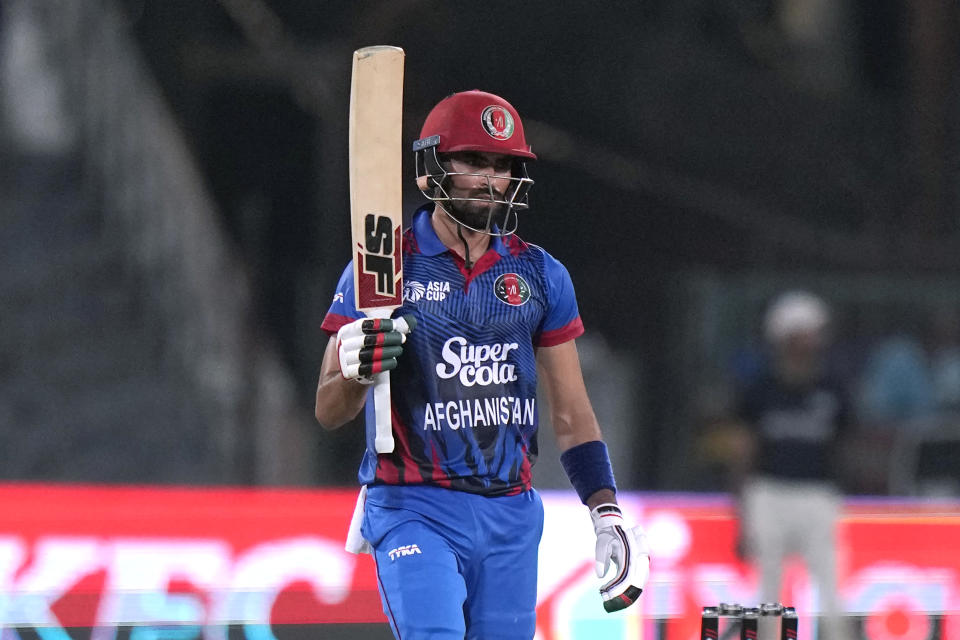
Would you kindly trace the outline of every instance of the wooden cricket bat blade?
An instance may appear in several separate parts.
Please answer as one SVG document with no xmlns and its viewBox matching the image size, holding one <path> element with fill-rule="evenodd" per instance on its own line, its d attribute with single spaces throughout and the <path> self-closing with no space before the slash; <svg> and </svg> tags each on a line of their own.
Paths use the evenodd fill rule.
<svg viewBox="0 0 960 640">
<path fill-rule="evenodd" d="M 351 203 L 351 228 L 356 308 L 372 317 L 387 318 L 402 302 L 402 271 L 401 248 L 402 218 L 402 102 L 404 50 L 391 46 L 371 46 L 354 51 L 351 87 L 349 127 L 349 168 Z M 389 372 L 376 374 L 373 393 L 376 422 L 375 446 L 378 453 L 393 451 Z"/>
</svg>

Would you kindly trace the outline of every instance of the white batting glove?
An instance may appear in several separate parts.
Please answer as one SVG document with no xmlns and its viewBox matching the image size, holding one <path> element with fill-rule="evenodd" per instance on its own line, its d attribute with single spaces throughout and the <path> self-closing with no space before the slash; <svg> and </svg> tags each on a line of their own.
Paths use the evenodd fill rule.
<svg viewBox="0 0 960 640">
<path fill-rule="evenodd" d="M 639 598 L 648 579 L 650 560 L 646 537 L 642 527 L 638 526 L 631 528 L 626 527 L 620 508 L 616 504 L 606 503 L 591 509 L 591 516 L 597 537 L 596 550 L 596 573 L 599 578 L 603 578 L 609 570 L 612 561 L 618 569 L 612 579 L 600 588 L 604 609 L 608 612 L 618 611 L 631 605 Z"/>
<path fill-rule="evenodd" d="M 416 325 L 416 319 L 411 314 L 394 319 L 362 318 L 341 327 L 337 335 L 338 356 L 341 374 L 345 378 L 355 380 L 363 384 L 373 384 L 373 375 L 396 368 L 398 358 L 402 353 L 406 336 Z"/>
</svg>

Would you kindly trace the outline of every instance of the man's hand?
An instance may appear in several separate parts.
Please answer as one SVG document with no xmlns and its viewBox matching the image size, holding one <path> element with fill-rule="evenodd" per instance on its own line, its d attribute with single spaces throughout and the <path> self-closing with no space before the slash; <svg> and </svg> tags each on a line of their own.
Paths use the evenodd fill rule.
<svg viewBox="0 0 960 640">
<path fill-rule="evenodd" d="M 398 358 L 402 353 L 406 335 L 416 327 L 416 319 L 411 314 L 394 319 L 362 318 L 341 327 L 337 335 L 338 356 L 341 374 L 345 378 L 355 380 L 363 384 L 372 384 L 374 374 L 396 368 Z"/>
<path fill-rule="evenodd" d="M 632 605 L 641 595 L 649 574 L 649 552 L 644 531 L 640 526 L 630 528 L 626 527 L 620 509 L 616 504 L 606 503 L 597 506 L 590 511 L 597 537 L 596 550 L 596 573 L 599 578 L 606 576 L 612 560 L 618 569 L 612 579 L 600 588 L 604 609 L 608 612 L 618 611 Z"/>
</svg>

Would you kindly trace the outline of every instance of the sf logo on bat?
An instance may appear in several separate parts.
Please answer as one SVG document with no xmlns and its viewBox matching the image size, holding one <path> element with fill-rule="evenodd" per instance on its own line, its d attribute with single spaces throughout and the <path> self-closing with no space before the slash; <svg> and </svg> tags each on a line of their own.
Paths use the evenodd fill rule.
<svg viewBox="0 0 960 640">
<path fill-rule="evenodd" d="M 392 298 L 396 296 L 395 242 L 396 242 L 394 226 L 390 217 L 385 215 L 366 214 L 364 220 L 363 272 L 375 275 L 375 291 L 377 295 Z"/>
</svg>

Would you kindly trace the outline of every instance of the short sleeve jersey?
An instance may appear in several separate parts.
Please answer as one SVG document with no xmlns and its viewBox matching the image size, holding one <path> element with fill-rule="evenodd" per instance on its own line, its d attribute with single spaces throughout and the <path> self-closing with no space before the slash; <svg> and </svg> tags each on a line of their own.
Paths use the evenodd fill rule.
<svg viewBox="0 0 960 640">
<path fill-rule="evenodd" d="M 413 314 L 417 320 L 416 329 L 409 335 L 397 368 L 391 374 L 392 422 L 396 446 L 392 454 L 375 454 L 372 393 L 366 404 L 366 449 L 358 476 L 362 484 L 426 484 L 492 496 L 516 494 L 531 488 L 531 467 L 536 458 L 538 417 L 535 348 L 558 345 L 584 333 L 572 284 L 566 268 L 544 250 L 512 236 L 491 239 L 491 247 L 468 271 L 463 260 L 443 245 L 430 222 L 430 204 L 415 212 L 411 227 L 404 233 L 403 262 L 404 276 L 403 305 L 392 315 Z M 329 334 L 362 315 L 355 307 L 351 265 L 346 266 L 333 300 L 321 328 Z"/>
</svg>

